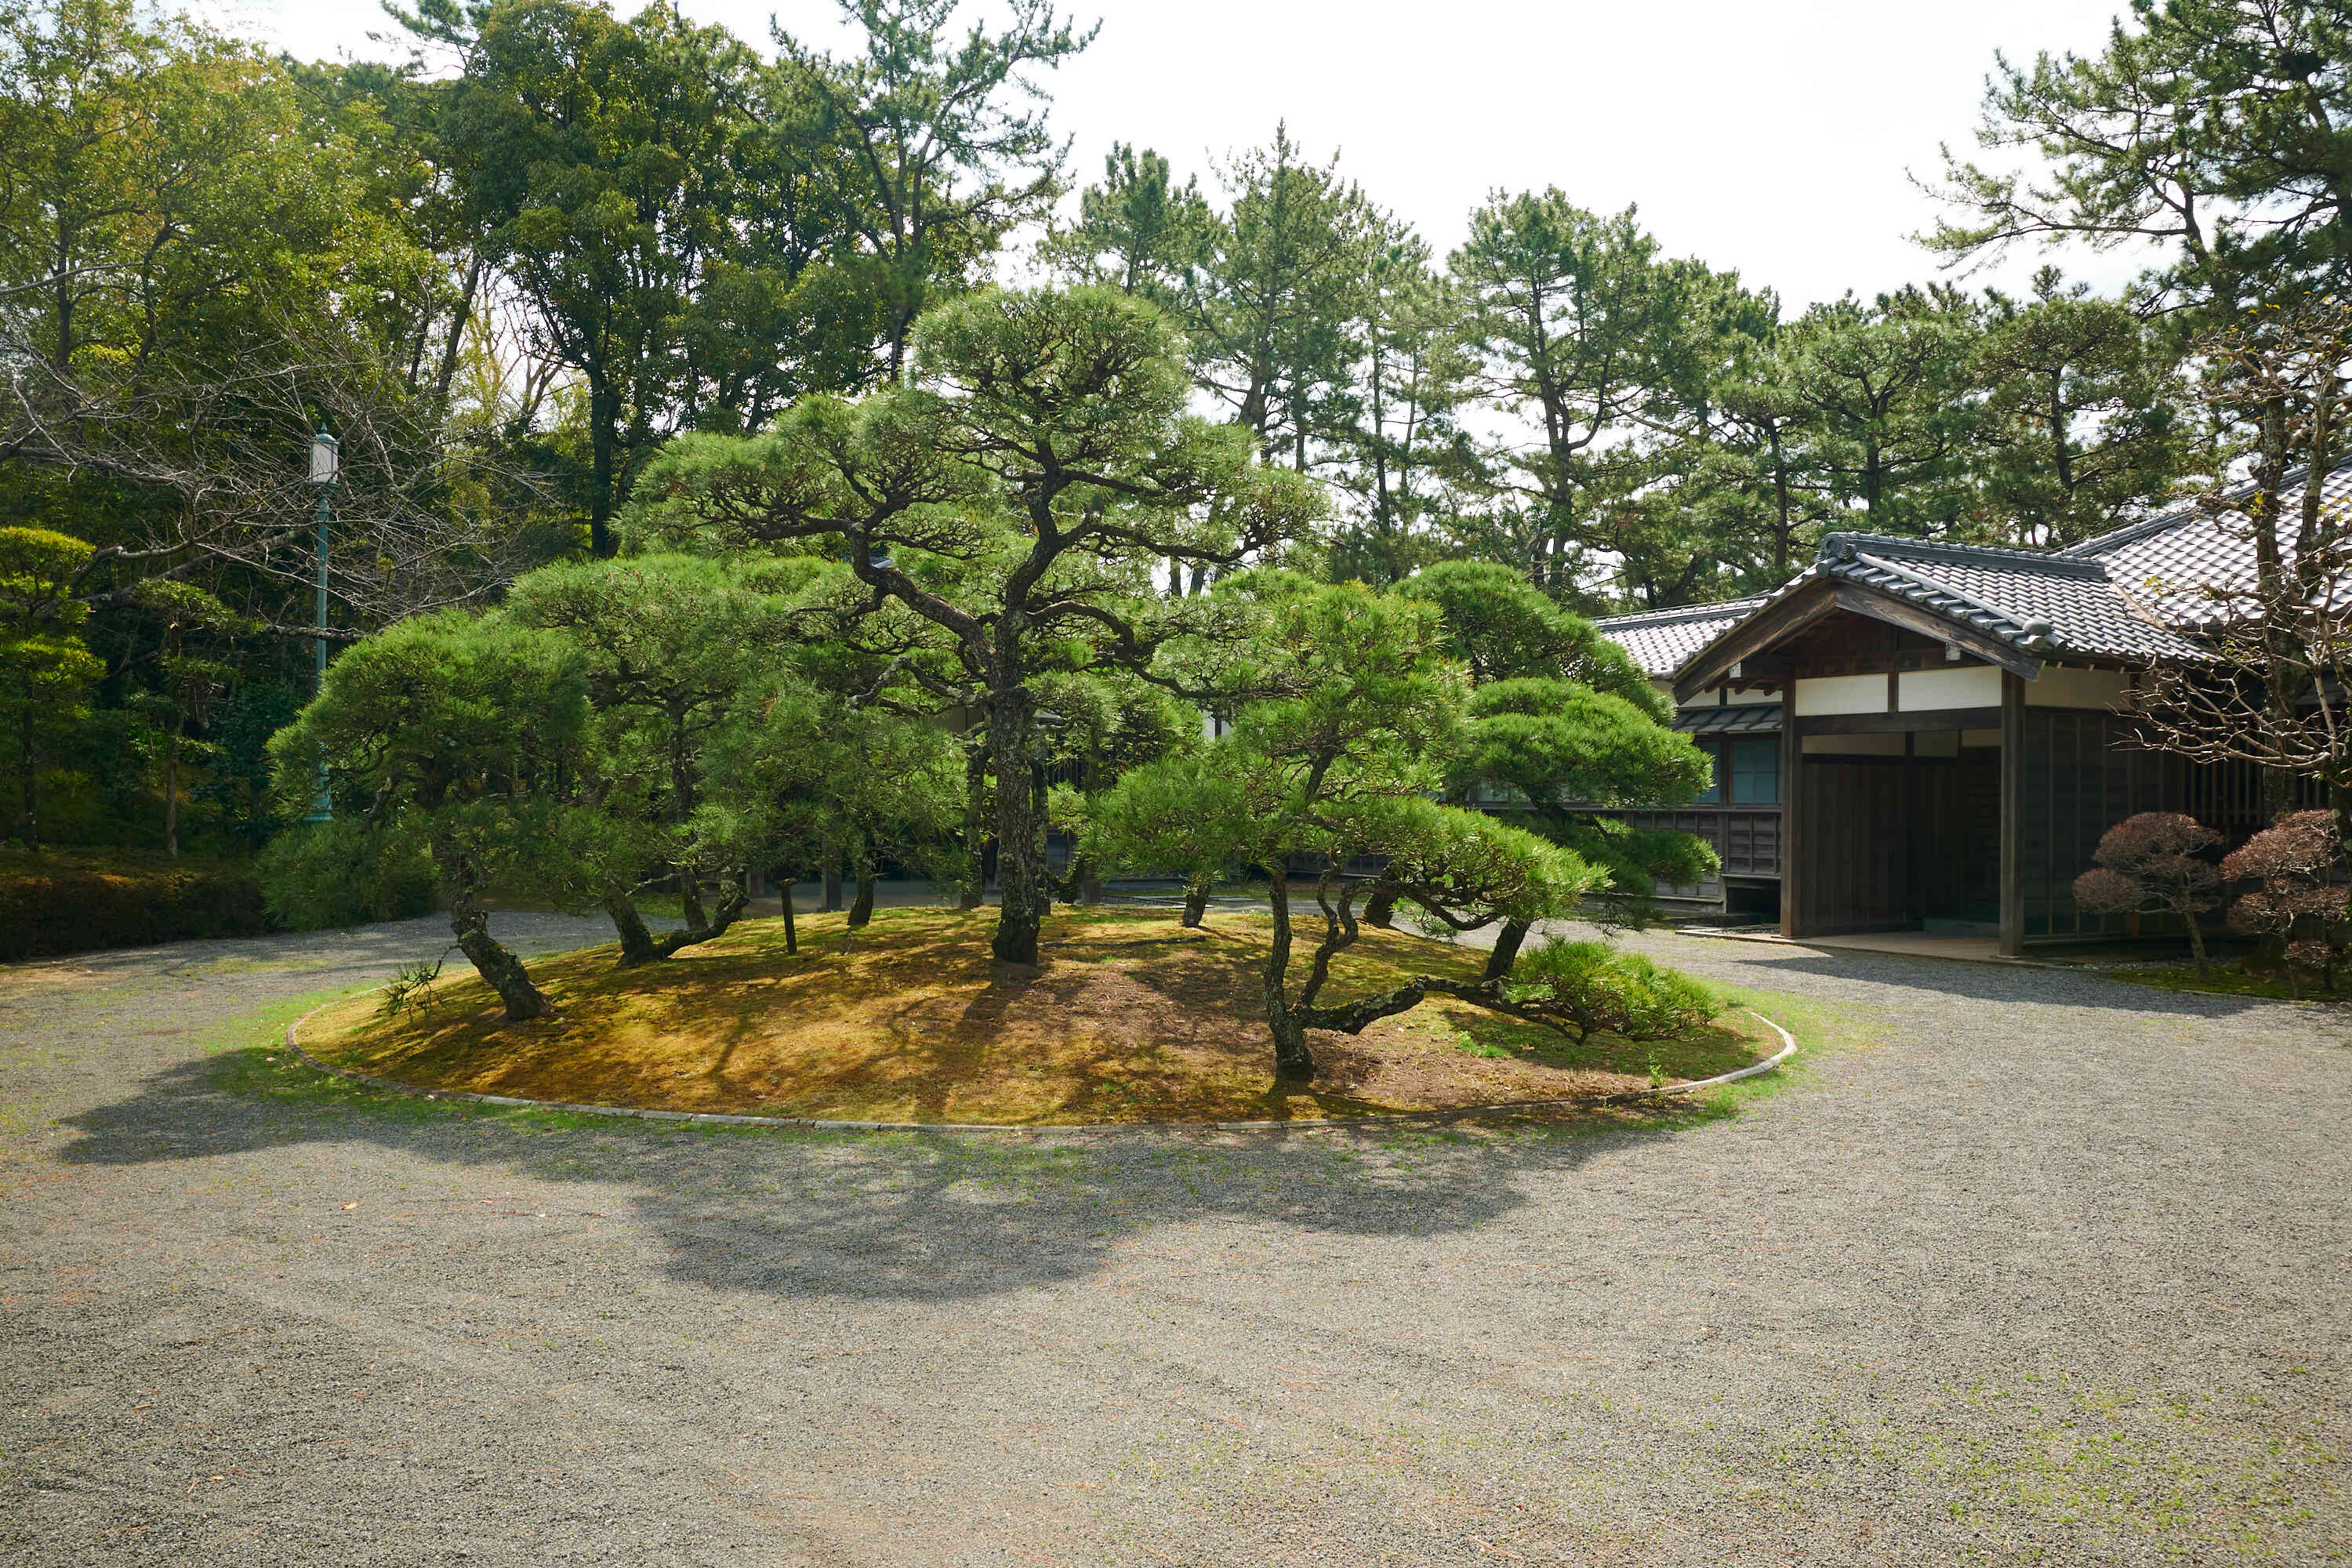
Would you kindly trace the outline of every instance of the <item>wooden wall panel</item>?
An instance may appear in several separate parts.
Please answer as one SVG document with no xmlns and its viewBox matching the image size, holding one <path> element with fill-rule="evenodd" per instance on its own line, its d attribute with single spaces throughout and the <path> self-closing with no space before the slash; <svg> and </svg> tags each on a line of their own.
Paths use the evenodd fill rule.
<svg viewBox="0 0 2352 1568">
<path fill-rule="evenodd" d="M 1805 859 L 1799 883 L 1799 921 L 1804 934 L 1901 928 L 1911 921 L 1906 764 L 1903 760 L 1814 758 L 1804 759 L 1796 835 Z"/>
</svg>

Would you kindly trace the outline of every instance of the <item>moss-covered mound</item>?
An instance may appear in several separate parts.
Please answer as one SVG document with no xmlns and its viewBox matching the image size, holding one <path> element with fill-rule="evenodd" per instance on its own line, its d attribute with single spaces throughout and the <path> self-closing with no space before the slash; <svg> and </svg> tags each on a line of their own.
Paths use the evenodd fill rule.
<svg viewBox="0 0 2352 1568">
<path fill-rule="evenodd" d="M 871 1121 L 1032 1124 L 1306 1119 L 1563 1098 L 1594 1100 L 1662 1081 L 1689 1081 L 1745 1065 L 1769 1051 L 1736 1017 L 1677 1041 L 1638 1046 L 1597 1036 L 1585 1046 L 1454 1003 L 1429 1003 L 1354 1037 L 1313 1036 L 1318 1075 L 1308 1087 L 1272 1085 L 1270 1043 L 1256 1004 L 1268 926 L 1262 917 L 1220 917 L 1190 932 L 1166 914 L 1087 911 L 1052 918 L 1035 970 L 991 963 L 992 913 L 898 909 L 852 934 L 838 915 L 802 918 L 799 953 L 787 954 L 781 921 L 747 921 L 719 941 L 637 970 L 614 969 L 615 947 L 593 948 L 531 965 L 560 1011 L 554 1019 L 507 1025 L 488 990 L 457 961 L 416 1010 L 384 1018 L 377 995 L 359 996 L 310 1020 L 303 1043 L 321 1058 L 411 1084 L 574 1102 Z M 1335 1002 L 1425 971 L 1475 977 L 1483 955 L 1370 930 L 1336 968 Z"/>
</svg>

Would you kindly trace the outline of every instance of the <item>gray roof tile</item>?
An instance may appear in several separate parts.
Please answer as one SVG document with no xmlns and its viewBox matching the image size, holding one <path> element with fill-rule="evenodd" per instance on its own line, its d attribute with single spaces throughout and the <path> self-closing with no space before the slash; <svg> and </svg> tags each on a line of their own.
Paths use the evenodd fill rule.
<svg viewBox="0 0 2352 1568">
<path fill-rule="evenodd" d="M 2117 588 L 2151 617 L 2175 627 L 2192 629 L 2214 620 L 2221 607 L 2217 593 L 2249 592 L 2256 583 L 2252 543 L 2193 500 L 2152 518 L 2063 550 L 2060 556 L 2100 562 Z M 2322 485 L 2323 505 L 2340 516 L 2352 506 L 2352 460 L 2329 472 Z M 2299 471 L 2288 477 L 2288 487 L 2299 490 L 2304 475 Z M 2252 493 L 2251 487 L 2239 487 L 2232 500 Z"/>
<path fill-rule="evenodd" d="M 2156 622 L 2110 583 L 2105 563 L 2092 559 L 1846 533 L 1825 535 L 1814 572 L 1864 584 L 1894 595 L 2043 658 L 2075 656 L 2131 660 L 2159 658 L 2195 660 L 2209 657 L 2200 643 Z"/>
<path fill-rule="evenodd" d="M 1609 638 L 1625 647 L 1646 675 L 1662 678 L 1670 675 L 1695 653 L 1775 596 L 1765 595 L 1716 604 L 1606 617 L 1592 623 Z"/>
</svg>

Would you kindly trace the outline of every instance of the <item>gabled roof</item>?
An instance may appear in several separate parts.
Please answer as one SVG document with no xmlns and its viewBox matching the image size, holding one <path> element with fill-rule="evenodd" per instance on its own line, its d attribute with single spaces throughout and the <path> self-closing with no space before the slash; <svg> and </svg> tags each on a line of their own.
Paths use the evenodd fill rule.
<svg viewBox="0 0 2352 1568">
<path fill-rule="evenodd" d="M 2078 657 L 2142 662 L 2154 658 L 2200 659 L 2208 657 L 2201 645 L 2154 621 L 2111 583 L 2107 564 L 2095 559 L 1983 547 L 1934 543 L 1856 533 L 1826 534 L 1813 571 L 1891 594 L 2039 658 Z"/>
<path fill-rule="evenodd" d="M 1768 602 L 1772 595 L 1765 595 L 1706 605 L 1692 606 L 1599 618 L 1592 623 L 1608 637 L 1626 649 L 1644 674 L 1656 678 L 1667 677 L 1716 637 Z"/>
<path fill-rule="evenodd" d="M 2194 634 L 2210 627 L 2220 608 L 2213 592 L 2250 591 L 2255 582 L 2254 549 L 2194 500 L 2094 539 L 2052 552 L 1924 542 L 1855 531 L 1826 533 L 1815 561 L 1779 591 L 1722 604 L 1605 618 L 1594 623 L 1655 678 L 1680 673 L 1749 620 L 1823 583 L 1843 584 L 1898 600 L 1968 635 L 1979 654 L 2027 671 L 2050 659 L 2203 661 L 2213 657 Z M 2352 458 L 2330 471 L 2322 487 L 2323 503 L 2339 515 L 2352 512 Z M 2291 494 L 2303 483 L 2299 472 L 2285 481 Z M 2230 494 L 2242 500 L 2252 489 L 2242 485 Z"/>
</svg>

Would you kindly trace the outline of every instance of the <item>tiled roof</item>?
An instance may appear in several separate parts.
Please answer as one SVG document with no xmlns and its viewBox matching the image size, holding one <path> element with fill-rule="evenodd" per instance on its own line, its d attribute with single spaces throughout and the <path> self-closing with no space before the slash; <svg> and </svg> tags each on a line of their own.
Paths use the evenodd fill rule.
<svg viewBox="0 0 2352 1568">
<path fill-rule="evenodd" d="M 2251 589 L 2254 574 L 2252 547 L 2194 501 L 2082 543 L 2050 553 L 1945 543 L 1844 531 L 1825 534 L 1816 561 L 1778 592 L 1716 605 L 1605 618 L 1594 623 L 1653 676 L 1670 676 L 1734 626 L 1814 579 L 1836 577 L 1896 596 L 2037 658 L 2200 660 L 2212 657 L 2194 633 L 2212 624 L 2218 606 L 2214 592 Z M 2325 505 L 2352 512 L 2352 459 L 2332 471 L 2322 488 Z"/>
<path fill-rule="evenodd" d="M 1691 708 L 1678 711 L 1672 727 L 1682 732 L 1696 734 L 1728 734 L 1777 733 L 1782 726 L 1782 708 L 1778 704 L 1745 704 L 1741 705 Z"/>
<path fill-rule="evenodd" d="M 1701 648 L 1772 598 L 1769 594 L 1718 604 L 1605 617 L 1592 623 L 1608 637 L 1626 648 L 1645 675 L 1667 677 Z"/>
<path fill-rule="evenodd" d="M 1813 573 L 1853 581 L 1892 594 L 2039 658 L 2087 657 L 2139 660 L 2151 658 L 2201 659 L 2208 656 L 2199 643 L 2155 622 L 2111 584 L 2105 562 L 2054 554 L 1919 542 L 1856 533 L 1826 534 Z"/>
<path fill-rule="evenodd" d="M 2102 563 L 2115 586 L 2150 616 L 2176 627 L 2193 628 L 2214 619 L 2221 607 L 2211 589 L 2224 593 L 2250 591 L 2255 584 L 2254 551 L 2250 539 L 2236 536 L 2201 506 L 2191 500 L 2152 518 L 2061 551 L 2060 556 Z M 2329 472 L 2322 485 L 2323 505 L 2340 515 L 2352 506 L 2352 460 Z M 2305 477 L 2298 471 L 2289 476 L 2285 485 L 2291 496 L 2298 495 Z M 2251 494 L 2251 487 L 2240 487 L 2232 500 Z"/>
</svg>

